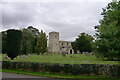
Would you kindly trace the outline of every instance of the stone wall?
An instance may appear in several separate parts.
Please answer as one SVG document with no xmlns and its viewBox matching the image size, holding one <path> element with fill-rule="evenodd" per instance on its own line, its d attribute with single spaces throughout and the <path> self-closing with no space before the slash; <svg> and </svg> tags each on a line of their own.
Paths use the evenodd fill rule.
<svg viewBox="0 0 120 80">
<path fill-rule="evenodd" d="M 67 52 L 69 54 L 74 54 L 74 50 L 72 48 L 71 42 L 65 41 L 59 41 L 60 45 L 60 49 L 61 53 L 63 52 Z"/>
<path fill-rule="evenodd" d="M 77 75 L 81 74 L 94 75 L 110 76 L 113 77 L 120 77 L 120 65 L 116 65 L 100 64 L 63 64 L 47 63 L 40 63 L 24 62 L 17 62 L 3 61 L 2 64 L 2 68 L 7 69 L 12 69 L 19 70 L 30 71 L 41 72 L 45 72 L 50 73 L 48 72 L 56 73 L 69 74 L 73 74 Z"/>
</svg>

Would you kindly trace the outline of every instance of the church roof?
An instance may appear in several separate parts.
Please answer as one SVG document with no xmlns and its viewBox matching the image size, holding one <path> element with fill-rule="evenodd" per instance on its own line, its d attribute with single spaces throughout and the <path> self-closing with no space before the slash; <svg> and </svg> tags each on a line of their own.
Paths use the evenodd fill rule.
<svg viewBox="0 0 120 80">
<path fill-rule="evenodd" d="M 58 41 L 61 42 L 67 42 L 72 43 L 72 41 Z"/>
</svg>

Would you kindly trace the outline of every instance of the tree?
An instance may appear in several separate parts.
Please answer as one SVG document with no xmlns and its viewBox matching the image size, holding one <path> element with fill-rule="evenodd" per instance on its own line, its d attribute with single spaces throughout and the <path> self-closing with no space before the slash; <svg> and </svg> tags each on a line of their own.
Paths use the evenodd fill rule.
<svg viewBox="0 0 120 80">
<path fill-rule="evenodd" d="M 22 40 L 21 49 L 22 53 L 26 55 L 28 53 L 32 53 L 33 49 L 34 41 L 34 34 L 29 30 L 24 28 L 23 30 L 22 28 Z"/>
<path fill-rule="evenodd" d="M 120 57 L 120 44 L 119 46 L 120 42 L 120 1 L 116 2 L 113 2 L 109 3 L 107 7 L 103 9 L 103 11 L 101 15 L 103 15 L 103 19 L 99 21 L 100 25 L 96 26 L 95 27 L 97 33 L 96 34 L 96 53 L 98 54 L 95 54 L 101 56 L 99 57 L 108 58 L 110 60 L 112 60 L 116 58 L 119 59 Z"/>
<path fill-rule="evenodd" d="M 78 38 L 75 39 L 77 40 L 73 43 L 73 47 L 75 50 L 79 50 L 81 53 L 86 52 L 92 52 L 92 45 L 93 37 L 92 36 L 85 33 L 81 33 L 78 37 Z"/>
<path fill-rule="evenodd" d="M 42 54 L 46 52 L 47 50 L 47 38 L 46 33 L 41 30 L 41 40 L 43 44 L 42 45 L 42 51 L 41 52 Z"/>
<path fill-rule="evenodd" d="M 13 59 L 18 56 L 20 49 L 21 42 L 22 32 L 19 30 L 9 29 L 11 30 L 7 30 L 7 53 L 8 57 L 11 57 L 9 58 Z"/>
<path fill-rule="evenodd" d="M 33 48 L 32 52 L 33 50 L 33 53 L 36 53 L 36 48 L 35 50 L 36 47 L 37 39 L 39 32 L 40 31 L 32 26 L 28 26 L 28 28 L 27 29 L 32 32 L 33 36 L 34 34 L 34 38 L 33 41 L 34 39 L 33 45 L 32 49 Z"/>
<path fill-rule="evenodd" d="M 43 53 L 42 54 L 47 51 L 47 38 L 45 32 L 44 33 L 41 29 L 41 32 L 38 34 L 37 39 L 36 46 L 36 50 L 39 56 L 39 53 Z"/>
</svg>

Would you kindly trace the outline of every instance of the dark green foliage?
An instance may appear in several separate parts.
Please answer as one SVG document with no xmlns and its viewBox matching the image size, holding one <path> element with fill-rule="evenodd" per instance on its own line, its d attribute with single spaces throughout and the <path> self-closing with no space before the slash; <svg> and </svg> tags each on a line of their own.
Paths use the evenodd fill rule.
<svg viewBox="0 0 120 80">
<path fill-rule="evenodd" d="M 92 52 L 93 49 L 92 46 L 93 37 L 92 36 L 85 33 L 81 33 L 78 37 L 77 39 L 76 37 L 76 41 L 73 43 L 72 44 L 74 51 L 79 50 L 81 53 L 86 52 Z"/>
<path fill-rule="evenodd" d="M 36 71 L 39 70 L 38 65 L 38 63 L 32 63 L 31 67 L 32 69 L 32 71 Z"/>
<path fill-rule="evenodd" d="M 12 59 L 13 59 L 18 56 L 20 50 L 21 42 L 22 32 L 20 30 L 16 30 L 12 29 L 11 30 L 7 30 L 7 55 Z"/>
<path fill-rule="evenodd" d="M 96 26 L 95 25 L 96 32 L 97 30 L 96 37 L 97 37 L 96 42 L 96 53 L 97 53 L 96 55 L 103 58 L 108 58 L 108 60 L 113 60 L 115 59 L 120 60 L 120 44 L 119 46 L 120 42 L 120 1 L 116 2 L 113 2 L 109 3 L 107 7 L 103 9 L 103 10 L 102 14 L 103 18 L 104 19 L 100 20 L 100 25 Z"/>
<path fill-rule="evenodd" d="M 83 74 L 92 75 L 100 75 L 114 77 L 120 77 L 120 67 L 119 63 L 118 65 L 114 65 L 98 64 L 65 64 L 49 63 L 40 63 L 24 62 L 13 62 L 3 61 L 2 66 L 3 64 L 2 68 L 7 69 L 15 69 L 27 71 L 43 72 L 50 73 L 55 73 L 70 74 L 78 75 L 82 74 L 83 76 Z"/>
<path fill-rule="evenodd" d="M 2 68 L 9 69 L 10 62 L 6 61 L 3 61 L 2 64 Z"/>
</svg>

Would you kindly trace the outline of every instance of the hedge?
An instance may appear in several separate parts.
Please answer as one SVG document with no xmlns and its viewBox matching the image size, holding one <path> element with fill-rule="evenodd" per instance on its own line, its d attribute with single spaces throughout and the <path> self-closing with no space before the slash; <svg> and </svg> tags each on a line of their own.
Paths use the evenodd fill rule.
<svg viewBox="0 0 120 80">
<path fill-rule="evenodd" d="M 116 64 L 117 65 L 105 64 L 65 64 L 49 63 L 39 63 L 35 62 L 37 63 L 29 62 L 23 62 L 7 61 L 3 61 L 2 64 L 2 68 L 7 69 L 13 69 L 18 70 L 29 71 L 42 72 L 51 73 L 55 73 L 70 74 L 78 75 L 80 74 L 95 75 L 109 76 L 114 77 L 120 77 L 120 65 Z"/>
</svg>

